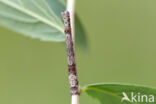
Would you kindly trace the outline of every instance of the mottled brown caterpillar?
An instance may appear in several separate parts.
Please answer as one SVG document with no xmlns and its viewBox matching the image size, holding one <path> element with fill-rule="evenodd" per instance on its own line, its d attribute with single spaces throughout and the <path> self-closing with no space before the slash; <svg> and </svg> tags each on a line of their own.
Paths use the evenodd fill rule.
<svg viewBox="0 0 156 104">
<path fill-rule="evenodd" d="M 62 12 L 62 16 L 64 23 L 65 40 L 66 42 L 66 48 L 68 60 L 68 67 L 69 77 L 70 91 L 71 95 L 75 95 L 80 94 L 78 82 L 76 67 L 75 56 L 74 48 L 73 44 L 72 35 L 70 21 L 70 15 L 68 11 L 64 11 L 66 12 Z"/>
</svg>

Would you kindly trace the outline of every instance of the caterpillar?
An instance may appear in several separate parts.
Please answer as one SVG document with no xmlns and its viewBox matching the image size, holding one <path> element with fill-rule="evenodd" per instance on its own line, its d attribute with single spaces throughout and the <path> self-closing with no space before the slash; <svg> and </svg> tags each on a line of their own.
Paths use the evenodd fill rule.
<svg viewBox="0 0 156 104">
<path fill-rule="evenodd" d="M 70 91 L 71 95 L 81 94 L 80 93 L 78 83 L 78 81 L 76 67 L 75 55 L 72 37 L 72 34 L 70 20 L 70 13 L 68 11 L 64 11 L 63 13 L 62 11 L 62 18 L 64 22 L 64 32 L 65 34 L 66 48 L 68 60 L 68 71 L 69 77 Z"/>
</svg>

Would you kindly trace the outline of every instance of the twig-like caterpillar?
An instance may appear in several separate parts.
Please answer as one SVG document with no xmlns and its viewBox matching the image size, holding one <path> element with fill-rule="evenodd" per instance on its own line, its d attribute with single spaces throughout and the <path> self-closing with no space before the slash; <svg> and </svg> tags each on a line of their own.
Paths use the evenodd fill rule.
<svg viewBox="0 0 156 104">
<path fill-rule="evenodd" d="M 72 35 L 70 21 L 70 15 L 68 11 L 64 11 L 66 12 L 62 12 L 62 17 L 64 22 L 65 30 L 64 28 L 65 36 L 66 46 L 68 61 L 68 67 L 69 77 L 70 91 L 71 95 L 75 95 L 80 94 L 78 82 L 77 75 L 76 67 L 75 56 L 74 48 L 73 44 Z"/>
</svg>

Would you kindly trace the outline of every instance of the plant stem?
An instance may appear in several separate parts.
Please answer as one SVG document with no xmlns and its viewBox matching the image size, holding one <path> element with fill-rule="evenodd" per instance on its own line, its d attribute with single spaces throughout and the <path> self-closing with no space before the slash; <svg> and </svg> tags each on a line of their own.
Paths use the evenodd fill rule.
<svg viewBox="0 0 156 104">
<path fill-rule="evenodd" d="M 70 20 L 72 32 L 72 38 L 74 42 L 75 40 L 75 0 L 67 0 L 67 9 L 65 10 L 69 11 L 70 15 Z"/>
<path fill-rule="evenodd" d="M 72 98 L 72 104 L 79 104 L 79 95 L 73 95 Z"/>
<path fill-rule="evenodd" d="M 72 40 L 72 36 L 70 17 L 70 13 L 67 11 L 63 12 L 62 13 L 62 17 L 64 22 L 65 30 L 64 28 L 65 34 L 66 48 L 67 52 L 68 62 L 68 69 L 69 77 L 70 91 L 72 98 L 72 104 L 79 104 L 79 96 L 80 94 L 79 87 L 77 74 L 76 65 L 75 55 L 74 44 L 73 45 L 74 41 Z"/>
<path fill-rule="evenodd" d="M 71 100 L 71 104 L 79 104 L 79 96 L 80 94 L 78 80 L 76 67 L 75 52 L 75 46 L 74 48 L 75 40 L 75 14 L 74 15 L 75 7 L 75 0 L 67 0 L 67 11 L 66 11 L 62 13 L 62 17 L 64 21 L 65 28 L 66 42 L 67 54 L 68 60 L 68 64 L 69 80 L 70 86 Z"/>
</svg>

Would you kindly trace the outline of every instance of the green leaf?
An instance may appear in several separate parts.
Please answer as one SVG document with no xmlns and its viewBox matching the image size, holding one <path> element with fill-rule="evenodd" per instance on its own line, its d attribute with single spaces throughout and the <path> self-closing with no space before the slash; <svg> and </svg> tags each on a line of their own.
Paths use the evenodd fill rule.
<svg viewBox="0 0 156 104">
<path fill-rule="evenodd" d="M 113 84 L 91 84 L 93 85 L 89 85 L 83 88 L 82 87 L 82 92 L 85 92 L 90 96 L 94 98 L 99 100 L 101 104 L 156 104 L 156 103 L 153 98 L 155 98 L 156 96 L 156 89 L 152 88 L 144 87 L 145 86 L 129 85 Z M 124 98 L 128 98 L 127 97 L 129 98 L 126 100 L 122 99 Z M 135 96 L 135 101 L 134 99 Z"/>
<path fill-rule="evenodd" d="M 0 23 L 16 31 L 24 34 L 28 36 L 30 36 L 34 38 L 40 38 L 41 40 L 52 41 L 64 41 L 65 39 L 64 33 L 63 24 L 61 20 L 49 6 L 45 0 L 0 0 Z M 58 2 L 57 0 L 54 2 Z"/>
<path fill-rule="evenodd" d="M 66 7 L 66 4 L 64 0 L 46 0 L 49 5 L 55 13 L 59 18 L 63 18 L 61 16 L 61 12 L 65 11 Z"/>
<path fill-rule="evenodd" d="M 63 0 L 0 0 L 0 24 L 4 25 L 4 26 L 23 34 L 27 36 L 29 36 L 33 38 L 37 38 L 46 41 L 64 41 L 65 39 L 64 30 L 64 26 L 61 17 L 61 12 L 65 10 L 65 1 Z M 79 29 L 77 33 L 75 34 L 77 35 L 79 35 L 75 37 L 84 37 L 77 41 L 82 41 L 79 43 L 82 43 L 86 40 L 84 35 L 84 31 L 81 25 L 78 25 Z M 83 33 L 79 34 L 77 34 L 78 32 L 80 33 L 81 30 Z M 76 22 L 78 21 L 80 20 L 76 20 Z"/>
</svg>

